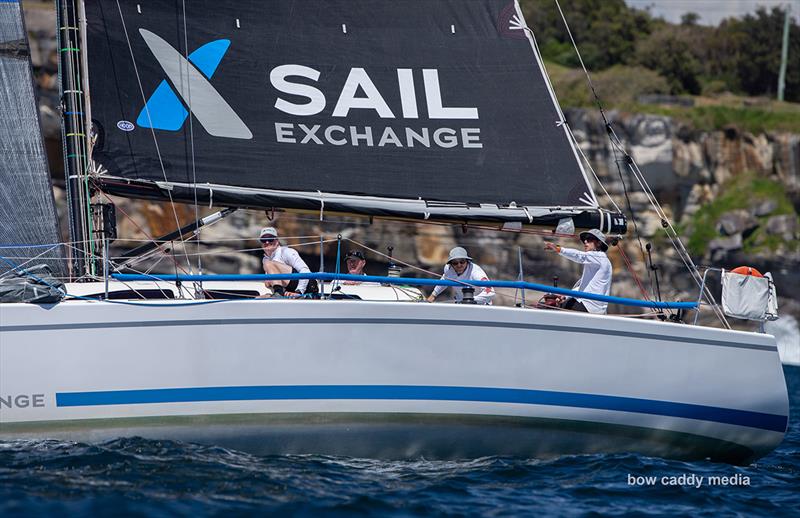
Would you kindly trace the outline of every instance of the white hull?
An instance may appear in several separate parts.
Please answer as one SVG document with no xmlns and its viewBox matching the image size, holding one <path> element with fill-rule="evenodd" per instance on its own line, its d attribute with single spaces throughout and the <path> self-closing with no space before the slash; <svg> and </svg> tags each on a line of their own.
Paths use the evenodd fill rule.
<svg viewBox="0 0 800 518">
<path fill-rule="evenodd" d="M 498 454 L 539 456 L 598 451 L 636 451 L 660 456 L 745 462 L 768 453 L 782 441 L 788 419 L 788 396 L 773 336 L 576 313 L 462 305 L 353 301 L 245 300 L 199 305 L 164 302 L 131 306 L 99 302 L 72 301 L 48 307 L 10 303 L 0 308 L 0 439 L 35 436 L 96 440 L 128 435 L 207 442 L 263 453 L 320 453 L 392 457 L 464 457 Z"/>
</svg>

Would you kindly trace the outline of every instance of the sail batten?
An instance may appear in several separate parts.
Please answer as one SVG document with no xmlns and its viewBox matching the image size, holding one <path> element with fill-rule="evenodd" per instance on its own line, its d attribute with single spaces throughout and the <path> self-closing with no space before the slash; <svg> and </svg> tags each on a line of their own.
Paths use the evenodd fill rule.
<svg viewBox="0 0 800 518">
<path fill-rule="evenodd" d="M 182 3 L 121 1 L 87 0 L 88 56 L 94 124 L 98 137 L 92 157 L 113 177 L 146 182 L 226 186 L 226 192 L 241 194 L 250 188 L 273 193 L 320 192 L 346 196 L 350 205 L 365 205 L 388 212 L 413 200 L 428 200 L 428 208 L 458 219 L 465 206 L 578 207 L 598 211 L 598 204 L 563 122 L 563 117 L 517 3 L 509 0 L 310 0 L 300 3 L 276 1 L 192 2 L 184 13 Z M 358 196 L 374 200 L 356 203 Z"/>
</svg>

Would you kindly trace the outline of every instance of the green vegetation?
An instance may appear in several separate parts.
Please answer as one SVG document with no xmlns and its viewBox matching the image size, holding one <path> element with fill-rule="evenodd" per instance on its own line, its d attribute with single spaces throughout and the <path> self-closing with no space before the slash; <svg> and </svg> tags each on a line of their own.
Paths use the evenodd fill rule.
<svg viewBox="0 0 800 518">
<path fill-rule="evenodd" d="M 669 83 L 657 73 L 643 67 L 618 65 L 592 75 L 592 82 L 605 107 L 628 109 L 635 107 L 638 96 L 646 94 L 669 94 Z M 547 62 L 546 67 L 549 74 L 560 103 L 566 107 L 589 107 L 595 105 L 594 99 L 587 83 L 586 77 L 580 69 L 569 68 L 553 63 Z"/>
<path fill-rule="evenodd" d="M 633 109 L 640 111 L 670 116 L 697 129 L 704 130 L 719 130 L 732 126 L 744 131 L 755 133 L 759 133 L 767 131 L 782 131 L 800 133 L 800 105 L 789 103 L 779 103 L 775 102 L 773 107 L 768 108 L 716 105 L 689 107 L 665 107 L 643 106 Z"/>
<path fill-rule="evenodd" d="M 619 65 L 644 67 L 661 75 L 668 82 L 670 94 L 709 94 L 726 91 L 749 96 L 773 96 L 777 90 L 784 12 L 779 6 L 769 10 L 762 8 L 741 18 L 727 18 L 716 27 L 698 26 L 696 16 L 685 16 L 681 24 L 674 24 L 652 17 L 649 12 L 628 7 L 623 0 L 561 0 L 562 7 L 586 66 L 594 73 Z M 529 24 L 536 36 L 545 59 L 567 67 L 580 66 L 554 1 L 521 0 Z M 790 22 L 789 57 L 786 81 L 786 100 L 800 103 L 800 26 L 793 18 Z"/>
<path fill-rule="evenodd" d="M 630 8 L 621 0 L 560 0 L 564 11 L 598 94 L 606 108 L 666 115 L 688 124 L 699 130 L 718 130 L 732 125 L 743 131 L 758 132 L 773 130 L 800 132 L 800 68 L 800 26 L 791 20 L 789 58 L 786 82 L 786 99 L 791 102 L 780 103 L 770 100 L 776 91 L 784 13 L 780 8 L 763 9 L 739 19 L 726 19 L 717 27 L 697 26 L 697 16 L 686 15 L 679 26 L 654 18 L 647 12 Z M 594 101 L 554 2 L 521 0 L 528 22 L 535 33 L 561 104 L 566 107 L 594 107 Z M 641 96 L 650 94 L 691 96 L 695 106 L 640 104 Z"/>
<path fill-rule="evenodd" d="M 711 131 L 734 127 L 742 131 L 757 133 L 768 131 L 780 131 L 800 133 L 800 104 L 774 101 L 761 98 L 756 99 L 737 96 L 728 93 L 715 97 L 692 97 L 695 107 L 643 104 L 637 100 L 644 94 L 667 94 L 670 89 L 668 81 L 657 73 L 644 67 L 618 65 L 592 75 L 592 80 L 605 108 L 638 113 L 647 113 L 669 116 L 698 130 Z M 556 93 L 562 106 L 592 108 L 596 106 L 584 74 L 578 69 L 564 67 L 555 63 L 547 62 L 546 67 L 553 83 Z"/>
<path fill-rule="evenodd" d="M 693 217 L 689 226 L 691 233 L 688 242 L 689 251 L 695 256 L 703 256 L 706 252 L 708 244 L 711 240 L 721 236 L 717 228 L 717 224 L 721 216 L 726 212 L 737 209 L 748 209 L 760 202 L 772 200 L 778 205 L 770 214 L 758 218 L 759 227 L 743 239 L 743 249 L 745 253 L 756 253 L 776 250 L 783 245 L 795 251 L 800 251 L 800 245 L 797 241 L 787 242 L 777 235 L 768 235 L 765 230 L 766 222 L 770 216 L 786 214 L 796 215 L 791 201 L 785 193 L 784 188 L 779 182 L 750 175 L 741 175 L 723 185 L 720 193 L 714 201 L 702 207 Z"/>
</svg>

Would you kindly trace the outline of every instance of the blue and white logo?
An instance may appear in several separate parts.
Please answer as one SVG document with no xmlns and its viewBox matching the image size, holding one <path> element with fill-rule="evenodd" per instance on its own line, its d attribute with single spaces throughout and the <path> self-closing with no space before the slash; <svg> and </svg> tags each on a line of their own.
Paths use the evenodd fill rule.
<svg viewBox="0 0 800 518">
<path fill-rule="evenodd" d="M 170 131 L 180 130 L 189 114 L 189 109 L 205 130 L 212 136 L 241 139 L 252 139 L 252 133 L 230 106 L 209 82 L 230 45 L 230 40 L 224 39 L 209 42 L 197 49 L 188 56 L 188 60 L 167 42 L 155 34 L 144 29 L 138 30 L 173 86 L 164 78 L 148 100 L 135 122 L 141 127 Z"/>
<path fill-rule="evenodd" d="M 120 130 L 124 131 L 129 132 L 135 129 L 135 125 L 129 121 L 125 120 L 119 120 L 116 125 Z"/>
</svg>

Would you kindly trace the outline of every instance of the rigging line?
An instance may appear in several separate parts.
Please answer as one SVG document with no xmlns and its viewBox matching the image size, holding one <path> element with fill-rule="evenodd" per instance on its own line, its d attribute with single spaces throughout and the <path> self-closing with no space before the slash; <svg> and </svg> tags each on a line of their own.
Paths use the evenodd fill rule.
<svg viewBox="0 0 800 518">
<path fill-rule="evenodd" d="M 92 238 L 92 219 L 90 209 L 90 200 L 86 170 L 83 161 L 85 157 L 85 152 L 80 145 L 81 141 L 77 134 L 65 136 L 72 142 L 76 153 L 75 159 L 77 180 L 76 184 L 79 207 L 81 230 L 86 239 L 88 247 L 88 254 L 91 260 L 86 257 L 87 250 L 80 250 L 84 257 L 84 274 L 94 275 L 94 242 Z M 63 92 L 69 95 L 76 112 L 84 111 L 81 104 L 80 65 L 78 52 L 70 52 L 67 57 L 67 90 Z M 78 48 L 78 42 L 74 40 L 75 32 L 66 34 L 68 48 Z M 70 12 L 76 19 L 78 15 L 74 10 L 76 6 L 74 3 L 72 11 L 64 3 L 64 13 L 68 19 Z M 81 128 L 81 123 L 76 123 L 73 131 L 85 135 L 85 128 Z M 81 120 L 73 115 L 74 120 Z"/>
<path fill-rule="evenodd" d="M 195 221 L 200 220 L 199 213 L 197 187 L 196 167 L 194 141 L 192 109 L 191 81 L 187 81 L 188 96 L 189 120 L 190 149 L 193 191 L 195 215 Z M 187 67 L 191 66 L 189 63 L 188 42 L 188 35 L 186 19 L 186 1 L 182 0 L 182 16 L 184 36 L 184 64 L 186 68 L 186 75 L 188 78 L 189 72 Z M 195 229 L 193 233 L 195 239 L 196 249 L 199 254 L 200 248 L 200 228 Z M 202 275 L 202 259 L 198 256 L 198 272 Z M 200 281 L 199 286 L 202 290 L 202 281 Z"/>
<path fill-rule="evenodd" d="M 554 0 L 566 29 L 568 35 L 573 45 L 582 68 L 586 76 L 590 88 L 593 94 L 604 121 L 607 127 L 609 123 L 607 119 L 598 95 L 587 69 L 582 59 L 582 57 L 571 32 L 569 25 L 562 10 L 558 0 Z"/>
<path fill-rule="evenodd" d="M 625 263 L 627 268 L 633 277 L 643 296 L 647 301 L 651 300 L 648 293 L 641 282 L 623 248 L 618 242 L 617 250 L 618 249 Z"/>
<path fill-rule="evenodd" d="M 22 258 L 27 260 L 19 264 L 18 267 L 22 268 L 29 263 L 48 253 L 62 245 L 59 244 L 48 249 L 36 256 L 29 258 Z M 0 274 L 0 279 L 10 274 L 14 270 L 10 270 Z M 13 258 L 17 259 L 16 257 Z"/>
<path fill-rule="evenodd" d="M 622 211 L 607 191 L 588 159 L 580 147 L 574 134 L 570 126 L 565 122 L 566 127 L 569 135 L 573 141 L 575 147 L 583 159 L 601 189 L 618 213 L 622 213 Z"/>
<path fill-rule="evenodd" d="M 612 142 L 612 146 L 616 145 L 611 137 L 612 132 L 616 136 L 606 115 L 598 94 L 592 81 L 573 36 L 571 30 L 558 0 L 554 0 L 563 22 L 566 30 L 580 63 L 605 125 L 606 131 L 609 135 L 609 138 Z M 637 239 L 644 264 L 646 265 L 646 258 L 634 211 L 631 204 L 627 189 L 618 160 L 616 149 L 614 151 L 616 168 L 617 167 L 623 189 L 627 207 L 631 215 L 631 219 Z M 647 268 L 649 282 L 651 291 L 654 291 L 652 272 Z M 630 156 L 622 149 L 623 154 L 630 160 Z"/>
<path fill-rule="evenodd" d="M 718 306 L 708 286 L 703 287 L 701 276 L 688 251 L 683 244 L 677 232 L 672 225 L 663 209 L 660 205 L 649 187 L 643 174 L 633 159 L 628 155 L 628 165 L 629 169 L 642 188 L 648 198 L 648 200 L 655 209 L 657 213 L 662 220 L 662 225 L 667 236 L 673 246 L 693 279 L 699 287 L 703 289 L 703 295 L 712 307 L 716 316 L 726 328 L 730 329 L 730 325 L 725 316 Z"/>
<path fill-rule="evenodd" d="M 125 287 L 129 289 L 135 293 L 144 300 L 148 299 L 140 293 L 137 289 L 127 282 L 118 279 L 114 279 L 118 282 L 122 283 Z M 161 287 L 160 282 L 154 282 L 155 289 L 158 289 L 167 299 L 167 292 Z M 139 274 L 149 276 L 149 270 L 144 272 L 131 268 L 129 269 Z M 163 255 L 156 263 L 157 264 L 163 259 Z"/>
<path fill-rule="evenodd" d="M 147 100 L 143 88 L 141 80 L 129 35 L 119 0 L 116 0 L 118 10 L 131 60 L 144 107 L 150 126 L 150 130 L 152 135 L 162 174 L 166 183 L 168 181 L 162 157 L 153 125 Z M 177 230 L 181 227 L 170 190 L 167 188 L 167 193 L 175 220 Z M 192 269 L 189 258 L 186 256 L 187 262 L 190 272 Z M 186 250 L 183 237 L 179 236 L 181 243 L 184 244 L 183 249 Z"/>
<path fill-rule="evenodd" d="M 650 285 L 650 292 L 655 293 L 654 285 L 654 281 L 651 269 L 648 266 L 645 252 L 637 222 L 637 218 L 632 206 L 629 196 L 628 191 L 622 171 L 619 158 L 617 154 L 617 148 L 612 144 L 612 151 L 614 154 L 614 162 L 617 169 L 622 187 L 627 208 L 631 216 L 631 221 L 634 227 L 634 231 L 640 251 L 642 262 L 645 266 L 648 276 L 648 281 Z M 628 157 L 627 153 L 623 149 L 622 151 L 625 156 Z"/>
<path fill-rule="evenodd" d="M 84 180 L 84 187 L 87 203 L 85 207 L 87 211 L 87 221 L 89 228 L 89 237 L 90 255 L 93 260 L 90 265 L 92 274 L 96 274 L 95 270 L 96 250 L 96 241 L 94 237 L 94 220 L 91 208 L 91 193 L 89 181 L 89 174 L 91 167 L 88 151 L 89 131 L 90 127 L 86 123 L 88 119 L 77 119 L 82 121 L 77 125 L 84 138 L 78 139 L 78 162 L 80 163 Z M 88 113 L 88 105 L 84 104 L 85 97 L 88 96 L 88 84 L 84 84 L 83 66 L 85 61 L 84 52 L 80 53 L 76 52 L 71 55 L 75 62 L 73 66 L 77 76 L 77 87 L 83 90 L 83 95 L 76 96 L 77 112 L 82 113 Z M 77 11 L 75 16 L 79 24 L 85 29 L 85 19 L 81 17 L 86 15 L 82 11 L 82 4 L 76 6 Z M 81 39 L 75 42 L 76 46 L 85 49 L 83 37 L 81 32 L 72 32 L 69 37 Z"/>
<path fill-rule="evenodd" d="M 392 257 L 392 261 L 403 265 L 410 268 L 427 274 L 435 278 L 441 278 L 443 275 L 417 266 Z M 342 238 L 354 244 L 372 252 L 378 255 L 388 259 L 388 255 L 350 238 L 344 237 Z M 478 287 L 468 282 L 456 279 L 448 279 L 469 287 L 477 288 Z M 495 294 L 504 297 L 513 297 L 512 295 L 501 293 L 495 289 Z"/>
<path fill-rule="evenodd" d="M 670 224 L 669 228 L 665 228 L 664 232 L 672 245 L 678 253 L 678 256 L 681 260 L 698 287 L 702 289 L 702 294 L 708 304 L 713 310 L 715 315 L 726 328 L 730 329 L 731 327 L 725 315 L 720 308 L 709 286 L 703 285 L 701 276 L 690 255 L 674 228 Z"/>
<path fill-rule="evenodd" d="M 117 206 L 117 209 L 127 218 L 132 222 L 134 226 L 152 242 L 158 244 L 152 236 L 151 236 L 131 217 L 121 206 Z M 102 193 L 108 201 L 113 202 L 109 195 L 100 189 L 98 189 L 98 192 Z M 178 265 L 178 266 L 184 273 L 188 273 L 182 266 Z"/>
<path fill-rule="evenodd" d="M 74 143 L 77 182 L 78 188 L 78 199 L 81 209 L 85 210 L 80 222 L 88 245 L 88 255 L 91 260 L 86 260 L 84 271 L 90 275 L 95 275 L 95 263 L 96 257 L 94 233 L 94 223 L 90 207 L 91 197 L 88 172 L 91 166 L 87 158 L 87 140 L 86 121 L 80 118 L 79 114 L 85 113 L 84 95 L 89 95 L 84 88 L 81 48 L 85 49 L 83 38 L 79 32 L 67 32 L 67 48 L 74 49 L 68 55 L 68 89 L 63 93 L 68 93 L 72 102 L 72 106 L 66 109 L 72 110 L 71 115 L 74 125 L 73 132 L 67 135 Z M 82 17 L 81 5 L 72 3 L 72 11 L 65 4 L 64 11 L 68 19 L 70 13 L 75 18 L 73 21 L 79 25 L 85 21 Z M 86 250 L 80 250 L 86 259 Z"/>
</svg>

